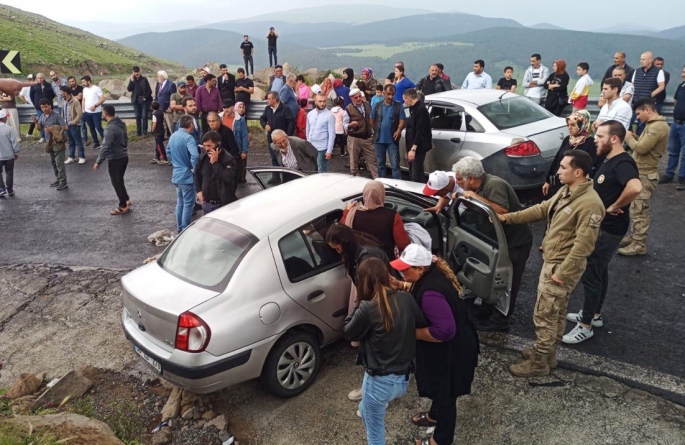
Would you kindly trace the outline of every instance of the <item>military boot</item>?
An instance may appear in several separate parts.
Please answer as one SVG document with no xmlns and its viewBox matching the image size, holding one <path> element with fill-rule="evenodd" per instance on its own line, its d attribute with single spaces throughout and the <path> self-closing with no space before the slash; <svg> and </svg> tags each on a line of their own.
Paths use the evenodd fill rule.
<svg viewBox="0 0 685 445">
<path fill-rule="evenodd" d="M 619 246 L 623 247 L 626 246 L 630 245 L 633 241 L 632 236 L 631 234 L 626 234 L 623 238 L 619 243 Z"/>
<path fill-rule="evenodd" d="M 548 358 L 548 354 L 541 354 L 536 351 L 532 351 L 530 358 L 521 363 L 510 365 L 509 370 L 514 376 L 521 377 L 527 377 L 546 376 L 550 374 L 550 368 L 547 362 Z"/>
<path fill-rule="evenodd" d="M 618 249 L 617 253 L 624 256 L 632 256 L 643 255 L 647 254 L 647 249 L 646 245 L 639 243 L 634 242 L 626 246 Z"/>
<path fill-rule="evenodd" d="M 558 363 L 556 355 L 557 347 L 558 346 L 554 345 L 551 350 L 547 357 L 547 363 L 551 371 L 552 370 L 558 368 Z M 522 350 L 522 355 L 525 360 L 530 359 L 533 352 L 533 348 L 527 348 Z"/>
</svg>

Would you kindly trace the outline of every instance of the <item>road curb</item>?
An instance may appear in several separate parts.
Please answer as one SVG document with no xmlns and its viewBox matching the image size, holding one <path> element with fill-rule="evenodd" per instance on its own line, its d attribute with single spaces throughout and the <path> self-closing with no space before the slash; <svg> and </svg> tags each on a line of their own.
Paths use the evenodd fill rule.
<svg viewBox="0 0 685 445">
<path fill-rule="evenodd" d="M 685 379 L 646 368 L 586 353 L 563 346 L 558 349 L 558 361 L 561 368 L 590 375 L 607 377 L 620 382 L 630 387 L 644 391 L 679 405 L 685 406 Z M 509 334 L 497 333 L 481 333 L 478 334 L 481 342 L 491 347 L 519 352 L 533 346 L 534 340 L 524 338 Z"/>
</svg>

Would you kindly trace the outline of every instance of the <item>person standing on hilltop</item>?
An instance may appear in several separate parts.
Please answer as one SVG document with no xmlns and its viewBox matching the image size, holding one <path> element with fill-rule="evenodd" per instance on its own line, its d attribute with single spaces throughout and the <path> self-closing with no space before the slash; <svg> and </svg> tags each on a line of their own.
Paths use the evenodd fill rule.
<svg viewBox="0 0 685 445">
<path fill-rule="evenodd" d="M 277 58 L 277 40 L 279 36 L 275 31 L 275 27 L 271 27 L 266 37 L 268 44 L 268 50 L 270 67 L 275 66 L 273 65 L 278 65 Z"/>
<path fill-rule="evenodd" d="M 378 84 L 377 80 L 373 76 L 373 70 L 368 67 L 362 69 L 362 79 L 365 84 L 365 88 L 363 92 L 366 97 L 366 99 L 370 101 L 375 94 L 376 86 Z"/>
<path fill-rule="evenodd" d="M 218 82 L 217 85 L 222 101 L 229 99 L 234 102 L 235 102 L 236 77 L 232 74 L 228 72 L 227 64 L 221 64 L 220 67 L 221 74 L 218 78 Z"/>
<path fill-rule="evenodd" d="M 251 101 L 251 96 L 254 92 L 254 84 L 253 80 L 248 77 L 246 71 L 241 68 L 237 69 L 238 77 L 236 80 L 235 88 L 236 104 L 241 101 L 245 107 L 246 113 L 249 109 Z"/>
<path fill-rule="evenodd" d="M 543 86 L 546 80 L 549 76 L 549 69 L 541 63 L 541 55 L 535 52 L 530 59 L 530 66 L 526 71 L 523 78 L 524 96 L 533 101 L 539 104 L 544 104 L 545 94 L 545 90 Z"/>
<path fill-rule="evenodd" d="M 247 75 L 254 75 L 254 65 L 253 60 L 254 46 L 250 40 L 248 35 L 244 35 L 244 40 L 240 46 L 241 52 L 244 60 L 245 66 L 245 71 Z M 248 68 L 248 62 L 251 69 L 251 72 Z"/>
<path fill-rule="evenodd" d="M 484 71 L 485 62 L 480 59 L 475 61 L 473 67 L 473 71 L 467 75 L 462 85 L 462 89 L 492 89 L 492 80 L 491 76 Z"/>
<path fill-rule="evenodd" d="M 438 65 L 434 64 L 429 67 L 428 74 L 417 82 L 416 86 L 416 90 L 421 92 L 426 95 L 447 91 L 452 89 L 451 84 L 439 75 L 439 70 Z"/>
<path fill-rule="evenodd" d="M 395 70 L 394 84 L 395 88 L 395 93 L 394 100 L 401 103 L 403 102 L 403 94 L 406 90 L 411 88 L 415 88 L 416 86 L 410 79 L 405 76 L 405 71 L 403 63 L 402 65 L 396 65 Z"/>
<path fill-rule="evenodd" d="M 147 78 L 141 75 L 139 66 L 134 66 L 127 87 L 127 91 L 131 92 L 131 101 L 133 105 L 136 118 L 136 131 L 138 136 L 147 136 L 148 132 L 148 106 L 151 102 L 152 94 L 151 88 Z"/>
</svg>

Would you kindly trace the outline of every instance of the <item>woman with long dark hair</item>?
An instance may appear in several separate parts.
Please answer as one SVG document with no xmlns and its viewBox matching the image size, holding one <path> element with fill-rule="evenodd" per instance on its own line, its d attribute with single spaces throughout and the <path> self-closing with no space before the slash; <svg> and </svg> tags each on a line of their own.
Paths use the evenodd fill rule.
<svg viewBox="0 0 685 445">
<path fill-rule="evenodd" d="M 560 116 L 564 109 L 568 103 L 568 90 L 569 76 L 566 70 L 566 62 L 562 59 L 558 59 L 552 65 L 552 72 L 548 77 L 543 85 L 548 91 L 544 107 L 556 116 Z"/>
<path fill-rule="evenodd" d="M 369 445 L 385 445 L 385 413 L 388 402 L 406 393 L 416 347 L 416 328 L 426 324 L 412 294 L 391 290 L 387 263 L 374 257 L 361 261 L 358 270 L 359 302 L 346 318 L 343 335 L 345 339 L 361 342 L 356 364 L 364 365 L 365 371 L 362 388 L 362 398 L 359 404 L 359 411 L 364 422 Z"/>
<path fill-rule="evenodd" d="M 395 92 L 394 99 L 395 100 L 403 104 L 403 97 L 404 91 L 411 88 L 415 88 L 415 84 L 411 80 L 405 76 L 405 70 L 403 65 L 395 65 L 394 78 L 393 84 L 394 82 L 396 90 Z"/>
<path fill-rule="evenodd" d="M 410 244 L 399 258 L 389 264 L 403 275 L 403 282 L 390 278 L 392 289 L 409 290 L 425 316 L 428 327 L 418 328 L 416 332 L 416 382 L 419 396 L 430 398 L 432 402 L 430 410 L 416 414 L 411 420 L 416 425 L 422 427 L 435 427 L 433 435 L 426 439 L 417 440 L 417 445 L 452 445 L 456 427 L 457 411 L 457 397 L 470 393 L 480 350 L 477 331 L 460 296 L 461 286 L 448 264 L 442 259 L 434 256 L 420 244 Z"/>
</svg>

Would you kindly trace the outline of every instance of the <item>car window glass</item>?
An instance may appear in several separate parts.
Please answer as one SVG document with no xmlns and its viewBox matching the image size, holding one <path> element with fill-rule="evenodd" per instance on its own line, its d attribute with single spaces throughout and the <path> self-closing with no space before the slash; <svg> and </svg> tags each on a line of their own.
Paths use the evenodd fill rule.
<svg viewBox="0 0 685 445">
<path fill-rule="evenodd" d="M 298 230 L 286 236 L 279 241 L 279 246 L 288 278 L 291 282 L 295 282 L 314 271 L 315 267 L 314 261 L 309 249 L 306 244 L 301 232 Z"/>
<path fill-rule="evenodd" d="M 480 106 L 478 109 L 482 114 L 500 130 L 506 129 L 528 124 L 552 117 L 553 115 L 542 107 L 523 97 L 518 96 L 504 99 Z"/>
<path fill-rule="evenodd" d="M 435 130 L 452 130 L 457 131 L 461 130 L 462 124 L 462 116 L 461 112 L 455 109 L 433 105 L 430 110 L 430 116 L 431 128 Z"/>
<path fill-rule="evenodd" d="M 263 171 L 261 172 L 253 172 L 253 175 L 257 181 L 261 184 L 264 189 L 268 189 L 302 177 L 303 176 L 290 172 L 275 172 Z"/>
<path fill-rule="evenodd" d="M 459 226 L 468 232 L 491 245 L 494 249 L 499 247 L 494 224 L 487 213 L 478 209 L 469 207 L 465 205 L 461 205 L 457 208 L 455 208 L 455 213 L 457 216 Z"/>
<path fill-rule="evenodd" d="M 483 132 L 485 131 L 482 125 L 474 118 L 469 113 L 464 113 L 464 122 L 465 126 L 464 130 L 468 132 Z"/>
<path fill-rule="evenodd" d="M 252 245 L 250 238 L 227 224 L 208 218 L 202 218 L 182 232 L 160 258 L 159 263 L 163 269 L 184 280 L 205 288 L 212 288 L 220 284 L 238 264 L 240 259 Z"/>
</svg>

